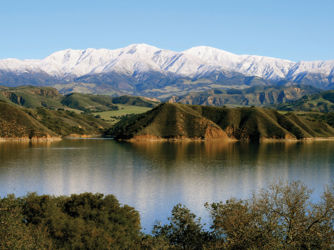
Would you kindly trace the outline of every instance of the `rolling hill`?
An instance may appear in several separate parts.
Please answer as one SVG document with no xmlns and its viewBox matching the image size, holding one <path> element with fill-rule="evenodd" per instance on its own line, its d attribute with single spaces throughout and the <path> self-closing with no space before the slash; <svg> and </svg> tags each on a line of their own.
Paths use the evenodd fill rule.
<svg viewBox="0 0 334 250">
<path fill-rule="evenodd" d="M 124 119 L 119 122 L 109 130 L 105 132 L 105 136 L 111 136 L 117 139 L 149 140 L 171 139 L 173 140 L 182 139 L 214 139 L 221 138 L 225 140 L 229 140 L 226 134 L 221 128 L 211 121 L 202 116 L 190 107 L 185 105 L 162 104 L 157 107 L 143 114 L 131 117 L 128 119 Z"/>
<path fill-rule="evenodd" d="M 255 107 L 232 108 L 220 107 L 196 106 L 177 104 L 164 103 L 148 112 L 122 120 L 113 127 L 105 132 L 106 136 L 113 137 L 120 140 L 152 140 L 199 139 L 206 140 L 211 139 L 251 141 L 260 141 L 274 139 L 301 139 L 319 137 L 329 137 L 334 136 L 334 128 L 324 121 L 319 120 L 306 116 L 298 116 L 294 113 L 282 114 L 275 110 Z"/>
<path fill-rule="evenodd" d="M 91 115 L 75 113 L 76 112 L 65 110 L 52 110 L 40 107 L 32 109 L 33 108 L 25 108 L 11 103 L 0 101 L 0 138 L 2 139 L 6 138 L 23 139 L 47 139 L 60 138 L 66 136 L 75 136 L 100 135 L 104 129 L 106 129 L 111 126 L 100 119 L 96 119 Z"/>
<path fill-rule="evenodd" d="M 53 137 L 58 135 L 50 130 L 21 109 L 11 104 L 6 103 L 0 100 L 0 138 L 20 138 L 24 139 L 41 138 L 48 138 Z"/>
<path fill-rule="evenodd" d="M 113 97 L 106 95 L 99 95 L 76 93 L 72 93 L 65 95 L 59 93 L 57 89 L 49 87 L 22 86 L 16 87 L 8 87 L 0 86 L 0 100 L 9 102 L 28 108 L 33 108 L 44 107 L 51 110 L 66 109 L 73 109 L 88 112 L 97 112 L 117 110 L 118 108 L 118 104 L 122 104 L 145 107 L 155 107 L 159 102 L 158 100 L 143 97 L 131 96 L 125 96 Z"/>
</svg>

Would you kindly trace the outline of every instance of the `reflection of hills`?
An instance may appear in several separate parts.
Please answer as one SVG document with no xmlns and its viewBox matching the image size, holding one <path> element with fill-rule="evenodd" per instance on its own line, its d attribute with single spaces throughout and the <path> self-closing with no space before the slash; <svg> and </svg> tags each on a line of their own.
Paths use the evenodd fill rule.
<svg viewBox="0 0 334 250">
<path fill-rule="evenodd" d="M 22 195 L 29 191 L 36 191 L 40 193 L 63 194 L 86 192 L 92 192 L 111 193 L 116 195 L 122 203 L 126 203 L 133 206 L 142 213 L 144 227 L 150 227 L 153 219 L 165 219 L 175 204 L 180 202 L 185 204 L 200 216 L 206 216 L 203 206 L 205 202 L 224 200 L 233 196 L 239 198 L 247 198 L 251 192 L 263 187 L 273 180 L 279 178 L 286 180 L 299 179 L 318 192 L 322 191 L 322 185 L 327 183 L 334 178 L 334 142 L 272 143 L 253 144 L 241 143 L 191 142 L 170 143 L 166 142 L 132 143 L 120 143 L 110 140 L 68 140 L 46 146 L 33 147 L 16 145 L 5 148 L 5 144 L 0 144 L 0 184 L 1 196 L 7 193 L 14 193 Z"/>
</svg>

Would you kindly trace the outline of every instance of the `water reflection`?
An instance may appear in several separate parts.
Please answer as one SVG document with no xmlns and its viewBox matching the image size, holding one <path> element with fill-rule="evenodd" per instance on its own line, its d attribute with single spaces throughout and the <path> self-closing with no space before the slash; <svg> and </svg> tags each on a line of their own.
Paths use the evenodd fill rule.
<svg viewBox="0 0 334 250">
<path fill-rule="evenodd" d="M 55 195 L 88 192 L 114 193 L 121 202 L 134 206 L 141 214 L 144 227 L 149 230 L 155 219 L 165 220 L 173 206 L 180 202 L 185 204 L 193 211 L 203 217 L 207 216 L 203 204 L 207 202 L 224 200 L 233 196 L 239 198 L 246 198 L 254 191 L 258 190 L 274 180 L 280 178 L 286 180 L 299 179 L 315 190 L 314 199 L 318 197 L 324 186 L 334 178 L 334 157 L 332 153 L 334 149 L 334 142 L 276 143 L 255 144 L 203 142 L 187 143 L 120 143 L 110 140 L 66 140 L 49 144 L 5 143 L 0 144 L 0 193 L 2 197 L 10 192 L 20 196 L 30 192 L 46 193 Z"/>
</svg>

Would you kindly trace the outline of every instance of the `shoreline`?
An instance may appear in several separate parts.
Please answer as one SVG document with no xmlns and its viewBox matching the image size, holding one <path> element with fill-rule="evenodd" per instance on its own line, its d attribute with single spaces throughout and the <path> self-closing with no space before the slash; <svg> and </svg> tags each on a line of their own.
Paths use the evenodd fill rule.
<svg viewBox="0 0 334 250">
<path fill-rule="evenodd" d="M 35 137 L 31 138 L 27 137 L 0 137 L 0 143 L 3 142 L 54 142 L 60 141 L 64 139 L 112 139 L 116 141 L 122 142 L 139 143 L 145 143 L 172 142 L 170 143 L 195 142 L 200 143 L 204 142 L 231 143 L 239 142 L 244 143 L 291 143 L 306 142 L 329 141 L 334 141 L 334 137 L 312 137 L 299 139 L 289 138 L 285 139 L 267 138 L 261 138 L 258 142 L 254 142 L 247 140 L 238 140 L 234 138 L 226 138 L 222 139 L 218 138 L 213 139 L 191 138 L 178 138 L 165 138 L 153 136 L 136 137 L 129 139 L 116 139 L 108 137 L 104 137 L 101 135 L 86 135 L 73 134 L 62 137 Z"/>
<path fill-rule="evenodd" d="M 72 135 L 62 136 L 64 137 L 59 136 L 45 137 L 31 137 L 33 138 L 25 137 L 0 137 L 0 143 L 3 142 L 22 142 L 26 143 L 33 142 L 56 142 L 60 141 L 64 139 L 80 139 L 99 138 L 104 138 L 100 135 L 88 135 L 70 134 Z"/>
<path fill-rule="evenodd" d="M 63 139 L 60 137 L 31 137 L 33 138 L 25 137 L 0 137 L 0 142 L 51 142 L 60 141 Z"/>
<path fill-rule="evenodd" d="M 246 143 L 291 143 L 306 142 L 329 141 L 334 141 L 334 137 L 312 137 L 299 139 L 293 138 L 280 139 L 274 138 L 262 138 L 258 141 L 240 140 L 238 140 L 234 138 L 222 139 L 218 138 L 212 139 L 190 138 L 164 138 L 153 136 L 145 136 L 143 137 L 136 137 L 129 139 L 116 139 L 114 140 L 122 142 L 139 143 L 144 143 L 167 142 L 175 143 L 186 142 L 206 142 L 229 143 L 233 143 L 237 142 Z"/>
</svg>

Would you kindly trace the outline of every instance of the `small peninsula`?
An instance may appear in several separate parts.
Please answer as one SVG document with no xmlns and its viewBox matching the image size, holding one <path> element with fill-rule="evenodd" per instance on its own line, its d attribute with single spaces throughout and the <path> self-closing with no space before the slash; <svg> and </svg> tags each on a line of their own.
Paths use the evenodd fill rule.
<svg viewBox="0 0 334 250">
<path fill-rule="evenodd" d="M 300 115 L 293 112 L 284 113 L 273 109 L 256 107 L 239 107 L 235 108 L 202 106 L 168 103 L 164 103 L 145 113 L 124 119 L 105 132 L 105 136 L 114 138 L 118 140 L 137 141 L 174 140 L 208 140 L 217 139 L 223 141 L 229 141 L 234 140 L 254 142 L 258 141 L 275 140 L 296 140 L 320 138 L 328 138 L 334 136 L 334 128 L 324 120 L 314 118 L 306 114 Z"/>
</svg>

